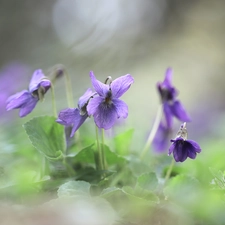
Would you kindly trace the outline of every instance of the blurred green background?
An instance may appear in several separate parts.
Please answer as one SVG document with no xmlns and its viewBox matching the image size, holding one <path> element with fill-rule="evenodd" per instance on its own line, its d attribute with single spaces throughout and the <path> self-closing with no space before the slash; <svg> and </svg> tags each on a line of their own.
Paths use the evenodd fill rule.
<svg viewBox="0 0 225 225">
<path fill-rule="evenodd" d="M 141 134 L 137 136 L 140 141 L 145 141 L 144 133 L 149 130 L 157 110 L 158 100 L 155 85 L 157 81 L 162 81 L 167 67 L 172 67 L 174 71 L 174 84 L 178 89 L 180 93 L 179 97 L 192 117 L 193 123 L 190 124 L 190 129 L 197 134 L 205 135 L 209 132 L 208 127 L 216 123 L 219 119 L 217 115 L 224 108 L 223 103 L 224 90 L 223 86 L 224 56 L 224 40 L 225 2 L 221 0 L 212 1 L 208 0 L 196 1 L 161 0 L 119 1 L 95 1 L 57 0 L 39 1 L 25 0 L 17 1 L 0 0 L 0 33 L 1 45 L 0 62 L 1 94 L 5 98 L 1 102 L 1 111 L 2 117 L 11 117 L 13 121 L 17 120 L 17 112 L 4 113 L 4 101 L 6 97 L 26 87 L 34 70 L 40 68 L 48 75 L 49 69 L 56 64 L 60 63 L 65 65 L 71 75 L 75 104 L 79 97 L 91 84 L 89 78 L 89 71 L 93 70 L 98 79 L 103 81 L 108 76 L 117 77 L 129 73 L 135 78 L 135 82 L 131 89 L 122 97 L 129 105 L 130 113 L 127 122 L 130 127 L 135 127 Z M 66 107 L 64 81 L 60 80 L 56 86 L 57 103 L 58 110 Z M 31 116 L 50 113 L 50 94 L 44 103 L 40 104 Z M 7 72 L 13 64 L 15 68 L 13 72 Z M 4 74 L 11 77 L 4 83 Z M 196 124 L 202 128 L 196 130 Z"/>
<path fill-rule="evenodd" d="M 9 175 L 18 178 L 15 172 L 20 167 L 19 173 L 27 169 L 20 166 L 25 158 L 27 168 L 33 167 L 37 169 L 39 158 L 31 149 L 31 145 L 22 127 L 23 124 L 35 116 L 44 115 L 52 115 L 51 94 L 47 94 L 44 102 L 38 104 L 34 111 L 25 118 L 19 119 L 17 110 L 5 112 L 5 102 L 8 96 L 27 88 L 30 79 L 34 70 L 41 68 L 47 76 L 55 64 L 63 64 L 67 69 L 71 77 L 75 105 L 78 99 L 91 84 L 88 71 L 93 70 L 98 79 L 104 81 L 107 76 L 115 78 L 129 73 L 134 77 L 135 82 L 130 89 L 122 98 L 129 106 L 129 115 L 124 126 L 119 127 L 124 131 L 130 128 L 135 128 L 132 150 L 137 151 L 142 148 L 153 123 L 159 102 L 159 98 L 156 89 L 156 82 L 162 81 L 167 67 L 172 67 L 174 71 L 173 82 L 179 91 L 179 97 L 192 119 L 192 123 L 188 124 L 189 138 L 198 142 L 202 147 L 202 153 L 197 156 L 196 162 L 189 160 L 184 166 L 184 171 L 188 171 L 206 184 L 211 181 L 209 166 L 225 171 L 224 154 L 224 135 L 225 131 L 224 102 L 225 89 L 224 85 L 225 53 L 225 0 L 188 0 L 125 0 L 121 1 L 89 0 L 51 0 L 45 1 L 23 0 L 0 0 L 0 41 L 1 45 L 0 60 L 0 147 L 1 154 L 0 168 L 4 167 L 5 172 L 9 168 Z M 60 78 L 55 85 L 58 111 L 67 107 L 64 80 Z M 93 129 L 93 121 L 91 119 L 84 124 L 85 129 Z M 20 178 L 22 183 L 23 179 L 27 180 L 33 174 L 27 174 Z M 31 166 L 28 162 L 32 157 Z M 178 130 L 179 121 L 176 125 Z"/>
</svg>

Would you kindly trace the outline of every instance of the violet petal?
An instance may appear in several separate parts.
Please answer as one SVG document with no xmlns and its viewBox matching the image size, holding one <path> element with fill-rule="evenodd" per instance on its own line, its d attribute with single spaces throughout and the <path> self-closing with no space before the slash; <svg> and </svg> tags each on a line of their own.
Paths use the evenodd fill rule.
<svg viewBox="0 0 225 225">
<path fill-rule="evenodd" d="M 94 74 L 93 71 L 90 71 L 90 76 L 92 83 L 93 86 L 96 92 L 101 96 L 105 96 L 109 90 L 109 85 L 107 85 L 101 82 L 96 79 Z"/>
<path fill-rule="evenodd" d="M 115 123 L 115 122 L 118 117 L 116 109 L 114 105 L 115 104 L 106 104 L 102 102 L 96 109 L 97 109 L 93 115 L 94 119 L 94 120 L 96 124 L 99 128 L 102 128 L 106 130 L 111 128 Z"/>
<path fill-rule="evenodd" d="M 181 140 L 174 142 L 175 146 L 173 153 L 174 158 L 176 162 L 182 162 L 186 160 L 188 156 L 188 147 L 189 146 L 185 145 L 185 141 L 179 141 Z"/>
<path fill-rule="evenodd" d="M 168 128 L 172 128 L 173 124 L 173 115 L 171 111 L 171 105 L 168 105 L 170 104 L 166 102 L 163 104 L 164 116 L 165 114 L 166 123 Z"/>
<path fill-rule="evenodd" d="M 78 106 L 80 109 L 87 103 L 90 98 L 94 93 L 91 89 L 92 88 L 88 88 L 84 94 L 79 98 L 78 102 Z"/>
<path fill-rule="evenodd" d="M 128 114 L 128 107 L 126 103 L 119 99 L 113 99 L 113 103 L 116 109 L 116 113 L 117 111 L 118 118 L 123 117 L 123 118 L 127 118 Z"/>
<path fill-rule="evenodd" d="M 192 140 L 188 140 L 188 141 L 192 146 L 195 152 L 196 152 L 200 153 L 201 151 L 201 149 L 198 143 Z"/>
<path fill-rule="evenodd" d="M 70 108 L 66 108 L 68 109 L 61 110 L 58 116 L 58 119 L 55 121 L 63 125 L 68 126 L 72 125 L 74 121 L 76 114 L 79 113 L 79 109 Z"/>
<path fill-rule="evenodd" d="M 170 108 L 172 113 L 173 113 L 175 117 L 176 117 L 180 120 L 184 122 L 190 122 L 191 120 L 189 116 L 186 112 L 184 108 L 180 102 L 181 101 L 176 100 L 178 101 L 176 101 L 172 104 Z"/>
<path fill-rule="evenodd" d="M 93 115 L 94 114 L 95 114 L 98 109 L 99 105 L 105 100 L 101 97 L 99 96 L 97 96 L 95 97 L 89 101 L 89 102 L 87 106 L 87 111 L 89 116 Z"/>
<path fill-rule="evenodd" d="M 112 95 L 113 93 L 113 98 L 118 98 L 122 96 L 130 87 L 131 85 L 134 81 L 133 77 L 131 75 L 127 74 L 127 75 L 122 76 L 112 81 L 111 85 Z"/>
<path fill-rule="evenodd" d="M 37 69 L 39 70 L 35 70 L 31 79 L 29 86 L 29 92 L 33 92 L 33 91 L 37 90 L 40 85 L 41 80 L 44 78 L 45 78 L 45 76 L 42 71 L 41 69 Z"/>
<path fill-rule="evenodd" d="M 73 123 L 73 127 L 71 132 L 70 137 L 73 137 L 75 133 L 84 122 L 87 118 L 88 116 L 87 114 L 83 115 L 80 115 L 80 114 L 76 109 L 75 114 L 75 115 Z"/>
</svg>

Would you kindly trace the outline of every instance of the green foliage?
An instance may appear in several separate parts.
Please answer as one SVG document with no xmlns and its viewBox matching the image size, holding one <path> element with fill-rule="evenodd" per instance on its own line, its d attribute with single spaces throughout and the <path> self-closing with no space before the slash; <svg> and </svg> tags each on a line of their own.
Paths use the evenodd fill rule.
<svg viewBox="0 0 225 225">
<path fill-rule="evenodd" d="M 64 127 L 56 123 L 54 117 L 46 116 L 39 116 L 41 117 L 36 117 L 24 124 L 24 128 L 33 146 L 50 161 L 55 161 L 59 160 L 63 158 L 63 153 L 65 152 L 66 148 L 65 138 L 64 131 Z"/>
<path fill-rule="evenodd" d="M 129 155 L 130 149 L 129 151 L 132 138 L 134 131 L 134 129 L 131 129 L 119 135 L 114 138 L 115 146 L 115 150 L 117 154 L 124 156 Z"/>
<path fill-rule="evenodd" d="M 83 181 L 68 181 L 60 186 L 57 192 L 58 193 L 58 197 L 73 196 L 78 196 L 82 195 L 89 196 L 90 194 L 90 189 L 91 185 L 87 182 Z"/>
</svg>

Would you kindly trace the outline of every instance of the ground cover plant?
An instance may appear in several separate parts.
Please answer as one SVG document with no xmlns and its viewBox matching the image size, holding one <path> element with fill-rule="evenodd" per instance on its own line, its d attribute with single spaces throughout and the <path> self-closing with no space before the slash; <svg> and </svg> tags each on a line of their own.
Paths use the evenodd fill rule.
<svg viewBox="0 0 225 225">
<path fill-rule="evenodd" d="M 159 108 L 152 127 L 142 149 L 132 150 L 131 145 L 135 128 L 127 130 L 126 126 L 122 126 L 123 131 L 115 136 L 112 130 L 120 123 L 120 119 L 126 119 L 129 115 L 129 106 L 122 99 L 124 95 L 132 91 L 132 86 L 136 84 L 134 78 L 129 74 L 114 78 L 106 76 L 105 81 L 100 81 L 94 73 L 90 70 L 89 79 L 90 87 L 77 99 L 73 98 L 71 83 L 68 73 L 63 65 L 56 65 L 50 76 L 45 75 L 41 69 L 35 70 L 28 85 L 28 90 L 23 90 L 7 98 L 6 111 L 12 110 L 19 111 L 19 116 L 24 117 L 32 113 L 36 105 L 41 103 L 45 96 L 51 94 L 52 100 L 52 112 L 32 118 L 21 126 L 21 130 L 30 141 L 30 145 L 25 148 L 21 149 L 22 141 L 15 140 L 11 152 L 2 138 L 1 157 L 0 196 L 3 201 L 7 202 L 6 206 L 14 207 L 12 213 L 23 221 L 27 221 L 17 212 L 24 210 L 32 218 L 38 217 L 37 221 L 41 224 L 46 224 L 46 214 L 50 215 L 49 208 L 54 208 L 53 218 L 54 224 L 130 224 L 134 225 L 161 224 L 224 224 L 224 199 L 225 182 L 224 173 L 224 161 L 221 155 L 224 145 L 210 140 L 203 143 L 188 137 L 188 127 L 192 120 L 191 116 L 178 98 L 178 87 L 174 86 L 172 80 L 173 72 L 171 68 L 166 69 L 164 80 L 157 83 L 156 87 L 159 97 Z M 54 85 L 65 78 L 68 107 L 57 112 Z M 35 219 L 31 219 L 30 224 L 35 224 Z M 112 131 L 111 136 L 106 132 Z M 40 212 L 38 216 L 34 212 Z"/>
</svg>

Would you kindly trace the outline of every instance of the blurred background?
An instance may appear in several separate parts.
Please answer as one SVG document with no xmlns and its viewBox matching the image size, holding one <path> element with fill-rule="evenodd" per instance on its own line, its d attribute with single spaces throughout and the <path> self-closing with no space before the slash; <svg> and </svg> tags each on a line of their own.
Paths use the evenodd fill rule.
<svg viewBox="0 0 225 225">
<path fill-rule="evenodd" d="M 221 0 L 212 1 L 208 0 L 190 1 L 171 0 L 107 1 L 100 0 L 96 1 L 58 0 L 38 1 L 26 0 L 17 1 L 0 0 L 0 38 L 1 42 L 0 65 L 0 110 L 2 130 L 6 127 L 13 128 L 11 132 L 20 133 L 22 125 L 34 116 L 46 114 L 51 115 L 51 94 L 46 95 L 44 103 L 39 103 L 34 111 L 25 118 L 19 119 L 17 110 L 5 112 L 5 102 L 8 96 L 27 88 L 34 70 L 41 68 L 47 76 L 55 64 L 63 64 L 67 69 L 71 77 L 75 105 L 78 99 L 91 84 L 88 71 L 93 70 L 98 79 L 104 81 L 107 76 L 114 78 L 130 73 L 134 78 L 135 82 L 130 89 L 122 98 L 129 105 L 129 116 L 126 122 L 128 128 L 135 128 L 135 145 L 142 146 L 153 123 L 159 102 L 159 98 L 156 89 L 156 83 L 163 80 L 166 67 L 172 67 L 174 71 L 173 82 L 179 91 L 179 97 L 192 118 L 192 122 L 189 126 L 190 137 L 205 137 L 212 134 L 221 134 L 221 128 L 218 132 L 218 126 L 223 119 L 224 101 L 224 75 L 225 59 L 224 55 L 225 17 L 225 2 Z M 57 110 L 60 110 L 67 107 L 64 80 L 60 78 L 56 83 Z M 90 119 L 88 123 L 93 123 Z"/>
<path fill-rule="evenodd" d="M 217 123 L 215 113 L 224 108 L 223 103 L 224 87 L 223 89 L 224 76 L 223 72 L 225 63 L 224 52 L 225 48 L 224 41 L 225 29 L 224 25 L 225 19 L 225 2 L 221 0 L 212 1 L 208 0 L 188 1 L 173 0 L 107 1 L 100 0 L 96 1 L 58 0 L 38 1 L 26 0 L 16 1 L 0 0 L 0 36 L 1 42 L 0 65 L 0 79 L 1 120 L 5 120 L 5 117 L 11 117 L 10 122 L 15 122 L 18 118 L 16 111 L 5 113 L 5 99 L 10 95 L 27 87 L 34 70 L 41 68 L 47 74 L 50 68 L 56 64 L 61 63 L 67 68 L 71 77 L 75 104 L 86 88 L 90 87 L 89 71 L 93 70 L 97 78 L 103 81 L 108 76 L 115 78 L 128 73 L 135 77 L 135 82 L 131 88 L 122 98 L 129 105 L 130 113 L 127 122 L 131 127 L 137 128 L 140 132 L 148 130 L 154 118 L 159 100 L 156 91 L 155 84 L 164 79 L 164 74 L 167 67 L 172 67 L 174 71 L 173 81 L 180 93 L 179 97 L 192 117 L 193 122 L 190 127 L 201 124 L 201 133 L 207 128 L 209 122 Z M 58 110 L 66 107 L 64 81 L 60 80 L 56 85 L 57 104 Z M 41 114 L 50 114 L 50 94 L 43 103 L 38 105 L 38 109 L 33 111 L 32 114 L 21 120 L 26 121 L 28 117 Z"/>
<path fill-rule="evenodd" d="M 97 78 L 103 81 L 108 76 L 115 78 L 129 73 L 136 79 L 130 90 L 122 98 L 129 106 L 129 116 L 126 122 L 128 126 L 136 128 L 140 133 L 148 131 L 152 125 L 159 101 L 155 86 L 158 81 L 163 81 L 166 67 L 172 67 L 174 71 L 173 81 L 179 92 L 179 97 L 192 118 L 193 122 L 190 126 L 190 130 L 201 135 L 207 134 L 209 126 L 218 122 L 218 115 L 224 108 L 223 102 L 224 88 L 224 69 L 225 61 L 224 52 L 225 48 L 224 41 L 225 29 L 224 25 L 225 19 L 225 2 L 221 0 L 212 1 L 208 0 L 189 1 L 171 0 L 105 1 L 101 0 L 96 1 L 58 0 L 39 1 L 27 0 L 16 1 L 0 0 L 0 38 L 1 42 L 0 65 L 0 106 L 1 120 L 6 121 L 5 126 L 9 123 L 17 124 L 18 114 L 15 110 L 5 113 L 5 101 L 7 97 L 27 87 L 34 70 L 42 68 L 47 76 L 51 67 L 59 63 L 63 64 L 71 76 L 75 105 L 80 95 L 90 86 L 89 71 L 93 70 Z M 32 114 L 22 119 L 22 123 L 36 115 L 45 114 L 51 114 L 50 93 L 44 103 L 38 105 Z M 58 110 L 66 107 L 64 82 L 62 78 L 56 83 L 57 106 Z M 140 134 L 141 141 L 147 138 Z"/>
<path fill-rule="evenodd" d="M 195 140 L 202 146 L 203 152 L 198 157 L 201 165 L 214 166 L 225 171 L 223 156 L 225 125 L 224 108 L 224 100 L 225 90 L 224 85 L 225 53 L 225 0 L 137 0 L 115 0 L 111 1 L 101 0 L 51 0 L 45 1 L 23 0 L 0 0 L 0 155 L 0 177 L 7 170 L 14 181 L 18 179 L 21 183 L 28 178 L 20 175 L 31 167 L 35 167 L 31 158 L 36 157 L 22 125 L 35 116 L 46 115 L 52 115 L 51 96 L 50 91 L 46 96 L 44 102 L 38 104 L 34 111 L 24 118 L 19 118 L 17 110 L 6 112 L 5 107 L 5 101 L 9 96 L 27 88 L 34 70 L 42 69 L 46 75 L 50 74 L 55 64 L 63 64 L 71 77 L 75 106 L 80 96 L 92 85 L 89 78 L 89 71 L 93 70 L 98 80 L 104 81 L 108 75 L 114 79 L 125 74 L 130 74 L 134 77 L 135 82 L 122 98 L 129 106 L 129 115 L 126 121 L 119 128 L 120 132 L 134 127 L 134 134 L 132 150 L 138 150 L 142 148 L 153 123 L 159 103 L 159 98 L 156 88 L 156 83 L 163 80 L 166 69 L 171 66 L 174 72 L 173 79 L 174 86 L 179 90 L 179 97 L 192 119 L 192 123 L 188 124 L 189 138 Z M 66 94 L 63 77 L 56 82 L 55 87 L 58 111 L 67 107 Z M 89 119 L 84 125 L 85 129 L 93 129 L 93 120 Z M 185 165 L 188 172 L 193 166 L 193 161 L 189 160 Z M 198 170 L 201 178 L 205 175 L 199 171 L 205 171 L 205 166 Z M 25 159 L 27 166 L 19 167 Z M 177 122 L 177 130 L 181 124 Z"/>
</svg>

